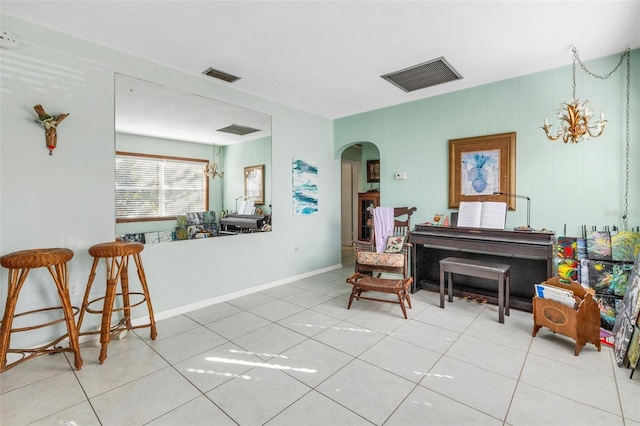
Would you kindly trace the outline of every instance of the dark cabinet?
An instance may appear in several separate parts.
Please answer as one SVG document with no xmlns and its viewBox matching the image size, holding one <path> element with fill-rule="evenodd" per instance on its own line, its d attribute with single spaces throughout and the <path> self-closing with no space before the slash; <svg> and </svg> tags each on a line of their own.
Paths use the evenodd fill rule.
<svg viewBox="0 0 640 426">
<path fill-rule="evenodd" d="M 371 232 L 373 213 L 373 208 L 380 206 L 380 193 L 377 191 L 358 193 L 358 232 L 357 239 L 360 241 L 369 241 L 372 237 Z"/>
</svg>

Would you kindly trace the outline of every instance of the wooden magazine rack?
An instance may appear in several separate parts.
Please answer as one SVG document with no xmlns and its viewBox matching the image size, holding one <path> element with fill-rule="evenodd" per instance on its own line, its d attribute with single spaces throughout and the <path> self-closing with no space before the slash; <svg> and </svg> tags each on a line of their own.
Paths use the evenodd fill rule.
<svg viewBox="0 0 640 426">
<path fill-rule="evenodd" d="M 534 323 L 532 335 L 535 337 L 540 328 L 544 326 L 553 331 L 572 338 L 576 340 L 575 355 L 578 356 L 582 348 L 589 342 L 594 344 L 600 352 L 601 348 L 600 335 L 600 313 L 597 303 L 592 299 L 595 293 L 594 289 L 586 289 L 577 282 L 573 281 L 567 284 L 558 277 L 547 279 L 543 284 L 567 290 L 572 290 L 576 301 L 576 308 L 567 306 L 553 300 L 537 297 L 533 297 L 533 315 Z"/>
</svg>

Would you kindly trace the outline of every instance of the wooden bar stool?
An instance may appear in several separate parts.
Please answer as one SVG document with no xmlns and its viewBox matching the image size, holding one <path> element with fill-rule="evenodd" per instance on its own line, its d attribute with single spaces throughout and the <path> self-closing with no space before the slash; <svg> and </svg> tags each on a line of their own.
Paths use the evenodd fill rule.
<svg viewBox="0 0 640 426">
<path fill-rule="evenodd" d="M 4 316 L 0 328 L 0 372 L 3 372 L 33 357 L 47 353 L 68 352 L 73 352 L 75 359 L 75 368 L 81 369 L 83 362 L 79 351 L 78 330 L 73 314 L 79 310 L 71 305 L 68 288 L 68 268 L 67 263 L 74 255 L 73 251 L 65 248 L 50 248 L 48 249 L 34 249 L 15 252 L 0 257 L 0 264 L 8 270 L 8 291 Z M 19 294 L 31 269 L 45 267 L 49 270 L 56 286 L 61 306 L 28 311 L 19 314 L 15 314 Z M 50 343 L 40 347 L 27 349 L 10 348 L 11 333 L 28 331 L 54 325 L 62 322 L 66 321 L 67 334 L 60 337 Z M 61 309 L 65 317 L 52 321 L 36 325 L 21 327 L 12 329 L 14 318 L 25 315 L 48 311 L 56 310 Z M 7 365 L 7 353 L 17 353 L 22 355 L 20 359 Z M 56 345 L 67 337 L 69 338 L 69 348 L 56 347 Z"/>
<path fill-rule="evenodd" d="M 151 327 L 150 338 L 155 341 L 157 333 L 149 291 L 140 255 L 144 248 L 143 243 L 120 241 L 115 241 L 95 245 L 89 248 L 89 253 L 94 259 L 88 281 L 78 322 L 78 329 L 81 330 L 85 312 L 95 314 L 102 314 L 101 326 L 99 330 L 85 332 L 81 331 L 79 335 L 100 334 L 101 350 L 99 360 L 101 365 L 107 357 L 107 346 L 110 340 L 111 333 L 125 332 L 132 329 Z M 106 292 L 104 296 L 89 301 L 90 292 L 94 281 L 98 264 L 101 259 L 105 259 L 106 271 Z M 133 292 L 129 291 L 128 272 L 129 256 L 134 259 L 143 292 Z M 131 309 L 146 302 L 150 323 L 141 325 L 133 326 L 131 322 Z M 112 313 L 123 310 L 123 317 L 118 324 L 112 326 Z M 103 299 L 102 310 L 93 309 L 91 305 Z M 141 296 L 141 300 L 132 305 L 129 298 L 134 295 Z M 122 297 L 122 307 L 113 307 L 117 296 Z M 121 287 L 121 292 L 117 292 L 117 284 L 119 280 Z"/>
</svg>

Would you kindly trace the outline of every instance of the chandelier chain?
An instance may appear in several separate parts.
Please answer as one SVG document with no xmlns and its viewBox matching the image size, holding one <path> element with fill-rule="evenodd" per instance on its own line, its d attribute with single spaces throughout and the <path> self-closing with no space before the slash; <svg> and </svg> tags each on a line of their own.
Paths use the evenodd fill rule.
<svg viewBox="0 0 640 426">
<path fill-rule="evenodd" d="M 613 70 L 606 74 L 600 75 L 594 73 L 588 70 L 584 64 L 580 59 L 577 49 L 573 46 L 573 62 L 572 66 L 573 78 L 573 97 L 575 100 L 576 82 L 575 73 L 577 61 L 585 73 L 595 78 L 602 79 L 608 79 L 619 68 L 626 57 L 627 72 L 626 77 L 626 117 L 625 131 L 626 135 L 625 158 L 625 176 L 624 199 L 624 204 L 622 218 L 623 226 L 624 230 L 628 230 L 628 204 L 629 182 L 630 135 L 630 91 L 631 81 L 630 58 L 630 48 L 627 48 L 621 57 L 620 60 Z"/>
<path fill-rule="evenodd" d="M 622 217 L 624 230 L 628 230 L 628 204 L 629 182 L 629 172 L 630 142 L 630 88 L 631 84 L 630 55 L 630 51 L 628 48 L 625 53 L 627 60 L 627 72 L 626 79 L 627 77 L 626 96 L 626 138 L 625 161 L 625 179 L 624 202 L 623 215 Z"/>
</svg>

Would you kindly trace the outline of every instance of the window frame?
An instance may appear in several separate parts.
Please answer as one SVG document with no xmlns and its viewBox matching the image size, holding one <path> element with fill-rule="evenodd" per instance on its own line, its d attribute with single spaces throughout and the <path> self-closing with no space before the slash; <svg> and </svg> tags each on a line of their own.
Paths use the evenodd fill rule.
<svg viewBox="0 0 640 426">
<path fill-rule="evenodd" d="M 141 157 L 151 159 L 177 162 L 202 163 L 203 177 L 203 193 L 204 207 L 203 211 L 209 211 L 209 179 L 204 176 L 204 168 L 211 162 L 207 159 L 194 158 L 171 156 L 121 151 L 116 151 L 116 157 L 118 156 Z M 170 216 L 154 216 L 130 218 L 120 218 L 116 217 L 116 223 L 145 222 L 157 221 L 176 220 L 178 215 L 172 215 Z M 115 198 L 115 169 L 114 172 L 114 202 Z"/>
</svg>

